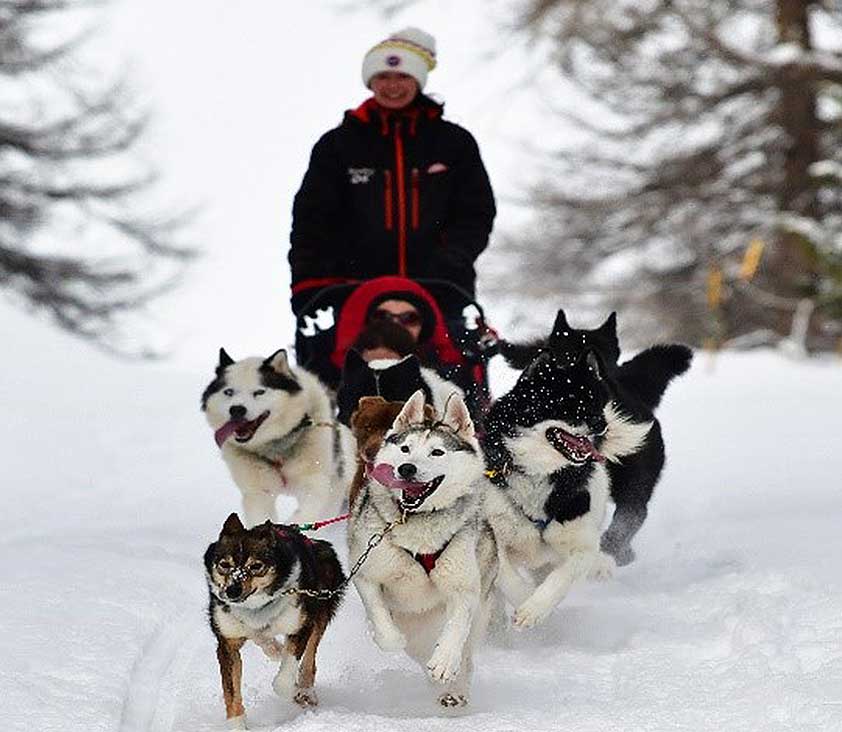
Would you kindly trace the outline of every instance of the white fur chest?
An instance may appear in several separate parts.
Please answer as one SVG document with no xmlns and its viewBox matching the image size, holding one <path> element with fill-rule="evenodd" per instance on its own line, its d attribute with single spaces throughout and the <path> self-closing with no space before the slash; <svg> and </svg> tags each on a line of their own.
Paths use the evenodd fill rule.
<svg viewBox="0 0 842 732">
<path fill-rule="evenodd" d="M 548 518 L 544 509 L 546 502 L 552 491 L 553 487 L 546 474 L 534 475 L 529 475 L 514 471 L 509 477 L 507 490 L 510 500 L 519 506 L 528 519 L 544 521 Z"/>
<path fill-rule="evenodd" d="M 584 515 L 566 522 L 551 521 L 544 527 L 540 524 L 548 518 L 544 510 L 547 499 L 552 491 L 552 485 L 546 476 L 531 476 L 515 472 L 510 475 L 506 489 L 498 488 L 489 492 L 485 502 L 486 514 L 497 541 L 503 544 L 514 562 L 532 568 L 557 563 L 559 559 L 567 556 L 573 547 L 592 544 L 597 540 L 604 517 L 609 493 L 609 477 L 604 466 L 596 465 L 585 486 L 590 496 L 590 510 Z"/>
<path fill-rule="evenodd" d="M 441 585 L 449 580 L 439 570 L 448 563 L 448 555 L 462 552 L 466 542 L 475 544 L 477 539 L 477 520 L 478 500 L 472 499 L 451 510 L 411 516 L 406 523 L 397 525 L 391 531 L 371 552 L 359 572 L 368 581 L 381 586 L 386 603 L 396 611 L 408 613 L 423 613 L 444 603 L 444 595 Z M 350 540 L 350 560 L 355 561 L 366 548 L 370 535 L 382 532 L 387 525 L 381 511 L 388 511 L 391 500 L 375 491 L 355 522 Z M 439 554 L 435 567 L 428 573 L 415 554 Z"/>
<path fill-rule="evenodd" d="M 573 551 L 582 549 L 595 552 L 599 551 L 599 539 L 601 527 L 604 520 L 609 492 L 609 477 L 604 466 L 598 464 L 587 482 L 587 489 L 590 496 L 590 510 L 585 514 L 573 520 L 560 523 L 553 520 L 544 531 L 542 537 L 545 543 L 560 557 L 566 557 Z"/>
<path fill-rule="evenodd" d="M 289 596 L 282 597 L 262 608 L 253 609 L 231 605 L 227 606 L 227 612 L 221 605 L 214 608 L 214 619 L 223 635 L 227 637 L 240 637 L 251 638 L 293 634 L 301 628 L 303 621 L 303 614 L 293 599 Z"/>
</svg>

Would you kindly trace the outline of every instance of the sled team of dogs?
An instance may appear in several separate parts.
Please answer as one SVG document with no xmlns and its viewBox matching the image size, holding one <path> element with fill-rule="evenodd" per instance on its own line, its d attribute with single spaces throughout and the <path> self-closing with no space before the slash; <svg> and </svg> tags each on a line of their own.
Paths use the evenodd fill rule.
<svg viewBox="0 0 842 732">
<path fill-rule="evenodd" d="M 654 412 L 670 380 L 688 369 L 693 353 L 683 345 L 654 346 L 621 364 L 614 314 L 597 330 L 573 330 L 561 310 L 548 337 L 527 344 L 504 344 L 503 357 L 522 372 L 513 388 L 490 407 L 481 441 L 459 389 L 420 366 L 415 358 L 366 363 L 351 351 L 337 398 L 339 420 L 334 419 L 329 393 L 313 375 L 289 362 L 283 349 L 266 358 L 233 359 L 222 349 L 214 378 L 202 396 L 202 407 L 232 477 L 241 492 L 245 524 L 233 513 L 204 557 L 210 597 L 210 624 L 215 635 L 227 717 L 232 728 L 245 728 L 240 647 L 250 639 L 280 665 L 272 687 L 282 697 L 305 707 L 317 704 L 314 686 L 316 649 L 350 581 L 362 600 L 375 643 L 384 651 L 402 651 L 418 662 L 435 685 L 441 707 L 462 707 L 468 703 L 474 655 L 497 603 L 513 607 L 512 624 L 526 629 L 544 621 L 576 582 L 585 577 L 603 578 L 635 558 L 630 543 L 646 517 L 647 505 L 664 464 L 664 444 Z M 334 516 L 348 498 L 348 577 L 329 543 L 306 536 L 296 524 Z M 276 522 L 275 499 L 283 493 L 297 498 L 298 508 L 286 525 Z M 602 532 L 609 501 L 615 506 L 611 524 Z"/>
</svg>

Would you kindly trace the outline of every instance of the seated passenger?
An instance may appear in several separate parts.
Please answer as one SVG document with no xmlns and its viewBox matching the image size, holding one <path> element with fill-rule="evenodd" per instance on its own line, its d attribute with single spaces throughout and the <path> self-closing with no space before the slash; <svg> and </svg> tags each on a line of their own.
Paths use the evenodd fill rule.
<svg viewBox="0 0 842 732">
<path fill-rule="evenodd" d="M 352 346 L 362 357 L 367 362 L 386 359 L 398 360 L 414 352 L 417 346 L 417 337 L 413 337 L 412 332 L 399 323 L 389 319 L 378 318 L 372 318 L 370 323 L 360 334 Z"/>
</svg>

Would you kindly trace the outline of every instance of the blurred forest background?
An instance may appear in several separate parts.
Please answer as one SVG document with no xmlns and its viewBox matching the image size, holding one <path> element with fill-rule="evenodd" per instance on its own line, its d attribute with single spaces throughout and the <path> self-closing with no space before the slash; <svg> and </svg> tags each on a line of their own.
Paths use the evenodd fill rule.
<svg viewBox="0 0 842 732">
<path fill-rule="evenodd" d="M 494 248 L 510 264 L 483 289 L 523 300 L 563 297 L 586 308 L 622 310 L 627 336 L 640 343 L 658 339 L 721 347 L 783 346 L 796 353 L 842 350 L 842 3 L 838 0 L 489 0 L 503 40 L 517 39 L 539 65 L 551 67 L 561 82 L 575 85 L 581 96 L 546 99 L 546 139 L 559 140 L 558 129 L 575 130 L 567 142 L 544 146 L 530 139 L 531 155 L 538 149 L 542 173 L 521 198 L 531 211 L 529 225 L 514 227 L 498 218 Z M 0 287 L 17 305 L 48 312 L 59 326 L 116 352 L 146 353 L 143 348 L 127 348 L 120 318 L 173 288 L 196 251 L 190 243 L 190 216 L 155 197 L 157 173 L 167 174 L 162 160 L 152 170 L 133 155 L 148 119 L 142 96 L 113 64 L 107 68 L 86 66 L 83 49 L 95 31 L 100 0 L 0 0 Z M 368 0 L 388 20 L 424 0 Z M 349 13 L 347 1 L 335 0 L 336 13 Z"/>
</svg>

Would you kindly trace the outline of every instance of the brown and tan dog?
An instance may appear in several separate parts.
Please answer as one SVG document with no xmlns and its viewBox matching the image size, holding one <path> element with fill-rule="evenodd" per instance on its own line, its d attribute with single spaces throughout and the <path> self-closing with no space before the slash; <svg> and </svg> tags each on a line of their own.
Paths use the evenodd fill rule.
<svg viewBox="0 0 842 732">
<path fill-rule="evenodd" d="M 360 398 L 356 409 L 351 417 L 350 424 L 352 432 L 357 442 L 357 469 L 350 487 L 349 496 L 349 509 L 353 510 L 354 503 L 365 480 L 366 465 L 371 462 L 382 444 L 384 436 L 392 426 L 395 419 L 404 406 L 404 402 L 396 401 L 388 401 L 378 396 L 365 396 Z M 435 411 L 431 405 L 425 405 L 425 417 L 431 420 L 435 420 Z"/>
<path fill-rule="evenodd" d="M 217 654 L 228 721 L 231 728 L 245 729 L 245 714 L 241 693 L 242 662 L 239 650 L 247 640 L 253 640 L 269 657 L 281 662 L 272 687 L 278 695 L 305 707 L 318 704 L 313 687 L 316 669 L 315 658 L 319 642 L 341 601 L 345 578 L 341 565 L 330 543 L 306 537 L 294 526 L 268 522 L 246 530 L 235 512 L 225 522 L 218 540 L 208 547 L 204 559 L 210 598 L 209 616 L 211 627 L 218 641 Z M 325 598 L 309 596 L 301 592 L 327 591 Z M 284 636 L 280 643 L 275 636 Z"/>
</svg>

